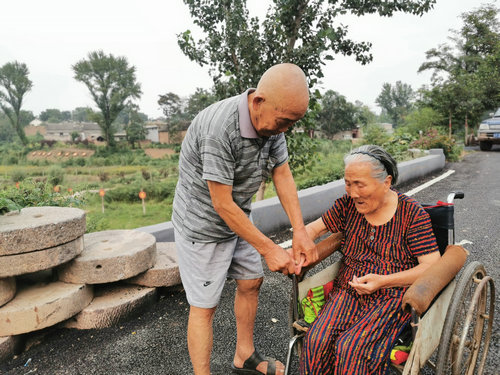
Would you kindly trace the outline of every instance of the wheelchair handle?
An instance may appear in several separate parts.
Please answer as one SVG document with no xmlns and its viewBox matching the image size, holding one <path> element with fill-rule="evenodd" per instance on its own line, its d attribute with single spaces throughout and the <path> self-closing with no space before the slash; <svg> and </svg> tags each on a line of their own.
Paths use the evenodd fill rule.
<svg viewBox="0 0 500 375">
<path fill-rule="evenodd" d="M 447 199 L 447 203 L 453 204 L 454 199 L 463 199 L 464 197 L 464 193 L 460 191 L 453 191 L 448 195 Z"/>
</svg>

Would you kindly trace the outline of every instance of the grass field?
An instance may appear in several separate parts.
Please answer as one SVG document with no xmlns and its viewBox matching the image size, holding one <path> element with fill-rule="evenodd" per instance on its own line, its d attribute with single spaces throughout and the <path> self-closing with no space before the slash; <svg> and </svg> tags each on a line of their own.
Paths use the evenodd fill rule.
<svg viewBox="0 0 500 375">
<path fill-rule="evenodd" d="M 101 164 L 109 164 L 115 161 L 118 165 L 92 165 L 92 158 L 87 161 L 90 165 L 81 166 L 58 164 L 32 165 L 28 163 L 17 165 L 0 165 L 0 197 L 10 198 L 15 197 L 29 205 L 42 205 L 53 204 L 63 200 L 67 204 L 76 205 L 87 212 L 87 232 L 100 231 L 110 229 L 129 229 L 161 223 L 171 219 L 173 195 L 178 175 L 178 159 L 176 155 L 154 160 L 141 156 L 135 159 L 129 155 L 112 156 L 107 160 L 100 156 L 95 162 Z M 343 155 L 351 149 L 352 145 L 351 141 L 337 141 L 319 140 L 314 162 L 294 176 L 296 184 L 299 189 L 326 183 L 342 177 L 343 172 Z M 269 198 L 276 195 L 273 184 L 269 181 L 263 198 Z M 146 212 L 143 213 L 142 202 L 138 195 L 142 189 L 148 194 L 145 201 Z M 105 188 L 104 213 L 102 211 L 102 202 L 98 192 Z M 52 192 L 55 184 L 59 192 Z M 14 187 L 19 180 L 19 188 Z M 129 163 L 138 165 L 126 165 Z"/>
</svg>

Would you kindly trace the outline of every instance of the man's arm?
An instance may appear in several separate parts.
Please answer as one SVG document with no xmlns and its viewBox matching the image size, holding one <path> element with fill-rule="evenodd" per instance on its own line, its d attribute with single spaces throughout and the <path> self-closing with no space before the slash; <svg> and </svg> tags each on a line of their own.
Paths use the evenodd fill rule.
<svg viewBox="0 0 500 375">
<path fill-rule="evenodd" d="M 223 184 L 213 181 L 207 181 L 214 209 L 230 228 L 235 233 L 257 249 L 264 258 L 270 270 L 283 272 L 284 274 L 293 273 L 295 268 L 291 259 L 285 250 L 276 244 L 261 232 L 255 226 L 241 209 L 234 201 L 232 197 L 232 186 Z"/>
<path fill-rule="evenodd" d="M 287 161 L 280 166 L 273 169 L 272 176 L 276 191 L 282 205 L 289 219 L 293 229 L 293 237 L 292 242 L 293 256 L 296 264 L 301 263 L 301 254 L 304 254 L 305 258 L 303 265 L 306 266 L 317 261 L 318 255 L 316 247 L 313 241 L 309 237 L 304 224 L 295 183 Z"/>
</svg>

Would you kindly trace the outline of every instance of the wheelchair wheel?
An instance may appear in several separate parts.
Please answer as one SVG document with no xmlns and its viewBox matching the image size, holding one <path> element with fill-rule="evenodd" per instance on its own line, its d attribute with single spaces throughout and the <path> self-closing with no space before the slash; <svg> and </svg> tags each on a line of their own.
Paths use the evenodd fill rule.
<svg viewBox="0 0 500 375">
<path fill-rule="evenodd" d="M 476 261 L 468 265 L 458 281 L 449 306 L 441 335 L 436 366 L 436 374 L 441 375 L 449 374 L 456 375 L 460 374 L 479 375 L 483 373 L 491 337 L 494 312 L 495 289 L 492 278 L 487 275 L 483 265 Z"/>
</svg>

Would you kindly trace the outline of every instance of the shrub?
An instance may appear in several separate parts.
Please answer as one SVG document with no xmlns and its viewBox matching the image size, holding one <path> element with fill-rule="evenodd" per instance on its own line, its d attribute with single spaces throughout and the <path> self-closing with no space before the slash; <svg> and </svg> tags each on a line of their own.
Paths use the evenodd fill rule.
<svg viewBox="0 0 500 375">
<path fill-rule="evenodd" d="M 14 204 L 17 209 L 25 207 L 44 206 L 81 206 L 83 202 L 79 199 L 75 198 L 69 194 L 65 195 L 60 193 L 54 192 L 52 186 L 44 182 L 37 182 L 29 178 L 20 183 L 18 188 L 12 186 L 0 191 L 0 200 L 5 209 L 6 203 L 13 204 L 9 207 L 10 211 Z"/>
<path fill-rule="evenodd" d="M 63 180 L 64 180 L 64 170 L 61 166 L 57 165 L 52 165 L 48 170 L 48 182 L 54 186 L 62 184 Z"/>
<path fill-rule="evenodd" d="M 390 140 L 390 137 L 383 127 L 377 124 L 370 124 L 365 127 L 363 131 L 363 143 L 366 144 L 382 145 Z"/>
<path fill-rule="evenodd" d="M 139 199 L 138 195 L 141 189 L 147 193 L 147 199 L 161 200 L 172 199 L 175 191 L 176 181 L 172 181 L 150 184 L 145 185 L 137 181 L 125 186 L 120 186 L 107 191 L 105 197 L 106 202 L 118 201 L 125 202 L 138 202 Z"/>
<path fill-rule="evenodd" d="M 332 169 L 329 173 L 314 177 L 309 178 L 302 182 L 297 184 L 297 189 L 300 190 L 315 186 L 318 186 L 343 178 L 344 174 L 344 168 L 339 166 Z"/>
<path fill-rule="evenodd" d="M 440 133 L 438 129 L 434 128 L 430 128 L 421 139 L 413 141 L 410 146 L 423 149 L 439 148 L 443 149 L 445 156 L 448 161 L 455 161 L 459 160 L 462 148 L 456 144 L 454 138 L 449 138 L 447 135 Z"/>
<path fill-rule="evenodd" d="M 12 171 L 11 178 L 12 182 L 20 182 L 26 179 L 26 174 L 25 170 L 21 169 L 16 169 Z"/>
</svg>

